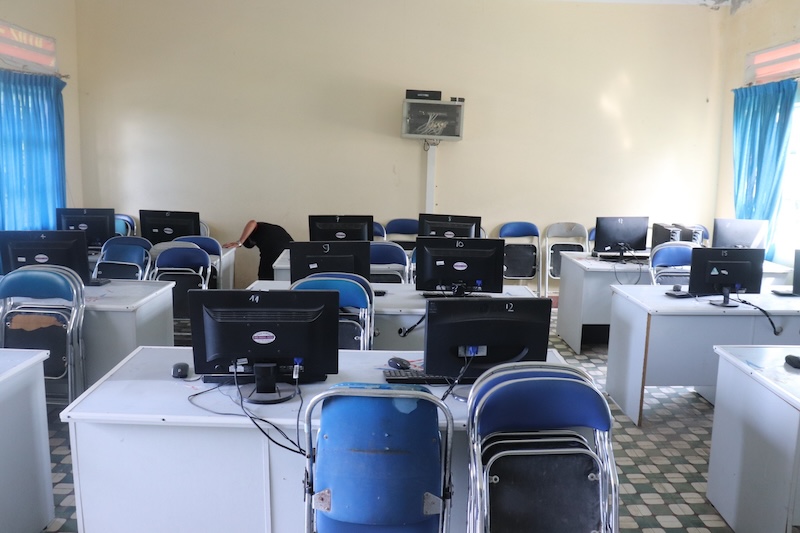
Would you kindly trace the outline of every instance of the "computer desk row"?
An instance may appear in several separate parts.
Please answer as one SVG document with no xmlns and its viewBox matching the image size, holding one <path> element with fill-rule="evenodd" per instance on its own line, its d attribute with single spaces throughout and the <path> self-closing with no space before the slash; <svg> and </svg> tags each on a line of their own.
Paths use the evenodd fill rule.
<svg viewBox="0 0 800 533">
<path fill-rule="evenodd" d="M 722 300 L 721 296 L 690 298 L 671 298 L 664 293 L 669 287 L 654 285 L 611 285 L 611 308 L 606 385 L 606 390 L 611 398 L 637 425 L 641 424 L 643 415 L 643 395 L 645 386 L 691 386 L 710 401 L 714 403 L 719 357 L 714 351 L 714 345 L 800 345 L 800 298 L 777 296 L 769 291 L 758 294 L 741 295 L 741 299 L 754 305 L 741 304 L 737 307 L 728 308 L 710 305 L 711 299 Z"/>
<path fill-rule="evenodd" d="M 585 252 L 561 252 L 562 259 L 559 286 L 557 333 L 573 351 L 580 355 L 585 326 L 598 326 L 606 328 L 611 324 L 611 302 L 612 298 L 611 285 L 650 285 L 652 282 L 647 261 L 619 263 L 598 260 Z M 791 283 L 791 268 L 766 261 L 764 265 L 762 292 L 768 291 L 770 286 Z"/>
<path fill-rule="evenodd" d="M 427 299 L 412 284 L 394 283 L 375 283 L 371 286 L 383 295 L 374 298 L 375 316 L 375 336 L 373 346 L 375 350 L 422 350 L 424 346 L 424 316 L 426 312 Z M 526 285 L 505 285 L 502 293 L 492 293 L 491 297 L 534 297 L 534 293 Z M 292 284 L 287 280 L 260 280 L 251 284 L 247 289 L 254 290 L 288 290 Z M 419 323 L 417 327 L 411 327 Z"/>
<path fill-rule="evenodd" d="M 304 513 L 303 481 L 306 461 L 302 455 L 288 451 L 265 437 L 235 402 L 235 387 L 229 386 L 198 396 L 191 404 L 188 396 L 216 387 L 199 381 L 171 378 L 171 366 L 178 362 L 192 362 L 192 349 L 187 347 L 140 347 L 61 413 L 62 421 L 69 423 L 78 526 L 80 532 L 111 531 L 122 533 L 149 531 L 237 531 L 279 533 L 302 530 Z M 328 377 L 326 382 L 301 385 L 302 398 L 307 400 L 340 382 L 383 383 L 383 371 L 389 358 L 395 355 L 409 360 L 422 359 L 422 352 L 342 350 L 339 355 L 339 373 Z M 452 465 L 454 487 L 451 532 L 465 532 L 468 477 L 468 449 L 466 431 L 466 405 L 450 397 L 445 401 L 455 418 Z M 282 444 L 292 445 L 279 435 L 278 428 L 294 440 L 302 439 L 302 417 L 305 403 L 298 397 L 281 404 L 252 407 L 253 414 L 275 424 L 278 429 L 261 424 L 266 432 Z M 548 350 L 548 362 L 565 362 L 555 350 Z M 441 397 L 447 387 L 431 386 L 431 392 Z"/>
</svg>

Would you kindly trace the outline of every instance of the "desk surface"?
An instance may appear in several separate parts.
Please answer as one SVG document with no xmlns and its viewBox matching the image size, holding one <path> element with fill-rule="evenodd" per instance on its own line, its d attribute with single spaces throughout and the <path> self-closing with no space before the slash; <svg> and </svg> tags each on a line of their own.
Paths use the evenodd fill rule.
<svg viewBox="0 0 800 533">
<path fill-rule="evenodd" d="M 86 286 L 85 293 L 86 310 L 110 311 L 131 310 L 140 307 L 161 294 L 172 289 L 175 283 L 170 281 L 111 280 L 108 284 L 97 286 Z"/>
<path fill-rule="evenodd" d="M 0 356 L 0 387 L 3 381 L 11 379 L 17 374 L 43 361 L 49 357 L 49 352 L 42 350 L 1 349 L 2 356 Z"/>
<path fill-rule="evenodd" d="M 762 314 L 759 310 L 749 305 L 741 303 L 736 307 L 723 307 L 711 305 L 710 301 L 723 299 L 720 295 L 691 298 L 674 298 L 668 296 L 664 293 L 672 288 L 667 286 L 641 285 L 612 285 L 611 289 L 613 293 L 631 301 L 642 307 L 652 314 L 701 315 L 747 315 Z M 758 306 L 774 314 L 789 315 L 800 314 L 800 298 L 779 296 L 773 294 L 768 290 L 757 294 L 743 294 L 739 296 L 731 296 L 732 300 L 741 299 Z"/>
<path fill-rule="evenodd" d="M 796 369 L 785 363 L 785 356 L 791 354 L 800 355 L 800 346 L 794 345 L 777 345 L 773 346 L 755 345 L 742 346 L 738 345 L 714 346 L 714 351 L 750 376 L 777 396 L 791 405 L 796 409 L 800 411 L 800 369 Z"/>
</svg>

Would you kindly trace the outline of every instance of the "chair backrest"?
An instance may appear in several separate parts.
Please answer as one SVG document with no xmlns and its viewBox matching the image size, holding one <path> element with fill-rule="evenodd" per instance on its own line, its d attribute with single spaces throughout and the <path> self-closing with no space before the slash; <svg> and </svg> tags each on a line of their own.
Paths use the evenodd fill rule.
<svg viewBox="0 0 800 533">
<path fill-rule="evenodd" d="M 217 240 L 209 236 L 196 236 L 181 236 L 174 239 L 174 241 L 183 242 L 189 242 L 195 244 L 199 247 L 204 250 L 210 255 L 222 256 L 222 246 Z"/>
<path fill-rule="evenodd" d="M 395 234 L 402 235 L 416 235 L 419 228 L 419 223 L 418 219 L 402 218 L 396 218 L 398 219 L 393 219 L 388 222 L 385 227 L 387 235 Z"/>
<path fill-rule="evenodd" d="M 119 279 L 134 279 L 141 280 L 145 279 L 149 264 L 149 255 L 146 249 L 136 245 L 113 244 L 103 247 L 102 254 L 95 267 L 92 278 Z"/>
<path fill-rule="evenodd" d="M 200 247 L 196 244 L 192 242 L 186 241 L 170 240 L 172 241 L 165 241 L 154 244 L 150 250 L 151 258 L 155 261 L 162 252 L 168 249 L 175 248 L 192 248 L 199 249 Z"/>
<path fill-rule="evenodd" d="M 670 280 L 679 284 L 688 284 L 689 270 L 688 268 L 691 264 L 692 250 L 700 245 L 690 241 L 669 241 L 658 245 L 652 249 L 650 257 L 650 271 L 653 283 L 656 284 L 666 281 L 670 284 Z M 682 269 L 674 268 L 676 267 L 688 267 Z"/>
<path fill-rule="evenodd" d="M 373 241 L 370 246 L 370 263 L 374 265 L 399 265 L 399 270 L 405 282 L 408 280 L 409 260 L 405 250 L 399 244 L 389 241 Z"/>
<path fill-rule="evenodd" d="M 514 237 L 539 237 L 539 230 L 537 226 L 531 222 L 521 221 L 506 222 L 502 225 L 499 231 L 499 237 L 503 238 Z"/>
<path fill-rule="evenodd" d="M 162 270 L 168 268 L 187 268 L 195 270 L 202 269 L 206 270 L 210 268 L 210 261 L 209 254 L 204 250 L 198 247 L 172 247 L 161 251 L 155 261 L 155 266 L 157 270 Z"/>
<path fill-rule="evenodd" d="M 326 533 L 333 531 L 402 531 L 406 533 L 446 532 L 449 527 L 450 465 L 453 419 L 447 406 L 423 387 L 379 384 L 342 383 L 312 399 L 307 407 L 305 419 L 307 459 L 306 488 L 311 495 L 306 502 L 306 532 Z M 312 431 L 312 415 L 318 405 L 322 406 L 318 431 Z M 439 431 L 439 412 L 444 416 L 445 432 Z M 318 435 L 315 447 L 313 435 Z"/>
<path fill-rule="evenodd" d="M 210 229 L 207 223 L 202 220 L 200 220 L 200 232 L 201 236 L 210 236 Z"/>
<path fill-rule="evenodd" d="M 386 240 L 386 231 L 384 226 L 379 222 L 373 220 L 373 234 L 374 234 L 373 238 L 376 240 Z"/>
<path fill-rule="evenodd" d="M 523 221 L 514 221 L 503 224 L 499 231 L 499 237 L 506 240 L 504 248 L 504 278 L 511 280 L 524 280 L 537 279 L 537 294 L 541 295 L 542 290 L 540 268 L 538 268 L 539 258 L 539 229 L 534 223 Z"/>
<path fill-rule="evenodd" d="M 121 236 L 135 236 L 136 232 L 136 226 L 135 219 L 131 215 L 119 213 L 115 213 L 115 231 Z"/>
<path fill-rule="evenodd" d="M 560 279 L 561 258 L 560 253 L 564 251 L 588 251 L 588 233 L 585 227 L 581 224 L 573 222 L 557 222 L 547 226 L 544 233 L 543 255 L 544 297 L 549 293 L 549 279 Z"/>
<path fill-rule="evenodd" d="M 109 245 L 115 245 L 120 244 L 140 246 L 149 252 L 153 247 L 152 243 L 147 238 L 131 235 L 129 236 L 116 236 L 109 239 L 105 242 L 103 248 Z"/>
</svg>

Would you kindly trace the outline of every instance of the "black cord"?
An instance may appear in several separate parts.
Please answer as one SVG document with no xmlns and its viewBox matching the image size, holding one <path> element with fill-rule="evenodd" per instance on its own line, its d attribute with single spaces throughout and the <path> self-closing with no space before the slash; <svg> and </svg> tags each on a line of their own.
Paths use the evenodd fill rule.
<svg viewBox="0 0 800 533">
<path fill-rule="evenodd" d="M 783 329 L 782 327 L 776 325 L 773 320 L 768 311 L 748 301 L 738 298 L 733 300 L 749 306 L 750 306 L 760 311 L 768 320 L 773 330 L 774 335 L 778 336 L 782 333 Z M 738 296 L 738 293 L 735 295 Z"/>
<path fill-rule="evenodd" d="M 458 384 L 466 372 L 475 356 L 471 357 L 468 357 L 464 365 L 461 369 L 458 375 L 455 379 L 449 386 L 443 395 L 441 399 L 443 401 L 450 395 L 453 390 Z"/>
<path fill-rule="evenodd" d="M 426 316 L 424 313 L 421 318 L 414 324 L 407 328 L 399 328 L 398 333 L 399 337 L 405 337 L 409 334 L 418 326 L 425 320 Z"/>
</svg>

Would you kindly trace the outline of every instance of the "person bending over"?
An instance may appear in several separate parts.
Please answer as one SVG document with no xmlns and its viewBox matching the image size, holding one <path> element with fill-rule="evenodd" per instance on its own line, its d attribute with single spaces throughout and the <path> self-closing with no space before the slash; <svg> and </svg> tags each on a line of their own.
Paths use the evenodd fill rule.
<svg viewBox="0 0 800 533">
<path fill-rule="evenodd" d="M 242 247 L 251 248 L 255 246 L 259 249 L 260 255 L 258 274 L 258 280 L 274 280 L 274 274 L 273 263 L 293 239 L 285 229 L 278 225 L 250 220 L 246 224 L 238 241 L 225 243 L 223 248 Z"/>
</svg>

